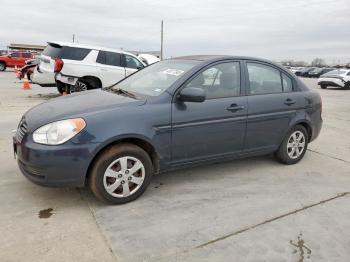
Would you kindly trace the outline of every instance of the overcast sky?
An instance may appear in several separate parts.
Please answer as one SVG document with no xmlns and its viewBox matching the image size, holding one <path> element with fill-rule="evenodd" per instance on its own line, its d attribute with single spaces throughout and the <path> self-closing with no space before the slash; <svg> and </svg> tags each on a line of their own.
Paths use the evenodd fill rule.
<svg viewBox="0 0 350 262">
<path fill-rule="evenodd" d="M 171 0 L 148 0 L 144 1 L 122 0 L 115 1 L 109 0 L 59 0 L 15 0 L 1 0 L 0 46 L 5 46 L 11 43 L 23 43 L 44 44 L 49 40 L 71 41 L 74 32 L 78 42 L 132 50 L 160 50 L 160 21 L 164 18 L 164 51 L 166 57 L 193 54 L 225 54 L 255 56 L 275 60 L 289 59 L 309 61 L 316 57 L 321 57 L 332 63 L 350 61 L 350 0 L 213 0 L 209 1 Z"/>
</svg>

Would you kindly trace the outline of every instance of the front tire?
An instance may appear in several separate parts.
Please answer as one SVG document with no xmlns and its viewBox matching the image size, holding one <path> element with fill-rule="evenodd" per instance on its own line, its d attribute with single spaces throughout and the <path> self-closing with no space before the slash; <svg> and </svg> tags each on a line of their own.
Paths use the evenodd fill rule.
<svg viewBox="0 0 350 262">
<path fill-rule="evenodd" d="M 94 161 L 88 180 L 89 185 L 94 195 L 99 199 L 106 202 L 114 204 L 123 204 L 135 200 L 144 193 L 150 182 L 153 174 L 153 166 L 149 155 L 141 148 L 135 145 L 126 143 L 124 144 L 118 144 L 108 148 Z"/>
<path fill-rule="evenodd" d="M 327 89 L 327 85 L 321 85 L 321 89 Z"/>
<path fill-rule="evenodd" d="M 0 71 L 5 71 L 6 69 L 6 64 L 2 62 L 0 62 Z"/>
<path fill-rule="evenodd" d="M 288 165 L 295 164 L 301 160 L 305 154 L 308 144 L 308 134 L 305 128 L 301 125 L 297 125 L 291 129 L 285 137 L 275 155 L 278 161 Z"/>
</svg>

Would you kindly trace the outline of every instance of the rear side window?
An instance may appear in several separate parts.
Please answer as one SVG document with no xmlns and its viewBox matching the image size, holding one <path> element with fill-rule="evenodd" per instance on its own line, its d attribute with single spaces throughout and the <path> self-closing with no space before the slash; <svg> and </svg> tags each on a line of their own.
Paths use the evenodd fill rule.
<svg viewBox="0 0 350 262">
<path fill-rule="evenodd" d="M 31 54 L 29 53 L 22 53 L 23 58 L 31 58 Z"/>
<path fill-rule="evenodd" d="M 287 74 L 282 73 L 282 77 L 283 91 L 286 92 L 292 92 L 293 90 L 292 79 L 286 75 Z"/>
<path fill-rule="evenodd" d="M 283 91 L 280 71 L 270 66 L 265 65 L 257 63 L 252 63 L 248 62 L 247 65 L 249 77 L 249 82 L 250 86 L 249 91 L 250 94 L 260 94 L 279 93 Z"/>
<path fill-rule="evenodd" d="M 121 66 L 121 54 L 112 52 L 105 52 L 105 63 L 106 65 L 117 66 Z"/>
<path fill-rule="evenodd" d="M 55 45 L 49 44 L 45 49 L 42 54 L 48 56 L 52 58 L 57 58 L 73 60 L 81 61 L 82 60 L 90 53 L 91 49 L 83 48 L 72 47 Z"/>
</svg>

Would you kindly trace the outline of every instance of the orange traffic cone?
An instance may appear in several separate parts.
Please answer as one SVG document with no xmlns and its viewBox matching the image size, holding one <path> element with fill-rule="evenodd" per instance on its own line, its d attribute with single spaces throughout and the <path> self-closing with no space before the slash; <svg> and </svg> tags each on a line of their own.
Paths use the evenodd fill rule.
<svg viewBox="0 0 350 262">
<path fill-rule="evenodd" d="M 31 88 L 29 82 L 27 78 L 24 78 L 23 84 L 22 85 L 22 89 L 27 90 L 31 90 Z"/>
</svg>

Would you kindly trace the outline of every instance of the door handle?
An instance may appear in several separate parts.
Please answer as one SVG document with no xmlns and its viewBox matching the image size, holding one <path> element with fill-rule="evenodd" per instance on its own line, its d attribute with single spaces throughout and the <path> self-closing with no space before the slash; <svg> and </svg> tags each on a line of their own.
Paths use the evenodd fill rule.
<svg viewBox="0 0 350 262">
<path fill-rule="evenodd" d="M 285 100 L 284 104 L 289 106 L 294 104 L 297 102 L 294 100 L 289 98 Z"/>
<path fill-rule="evenodd" d="M 244 106 L 240 106 L 236 104 L 231 104 L 227 109 L 228 111 L 235 112 L 239 111 L 244 109 Z"/>
<path fill-rule="evenodd" d="M 103 68 L 101 68 L 101 71 L 107 71 L 107 69 Z"/>
</svg>

